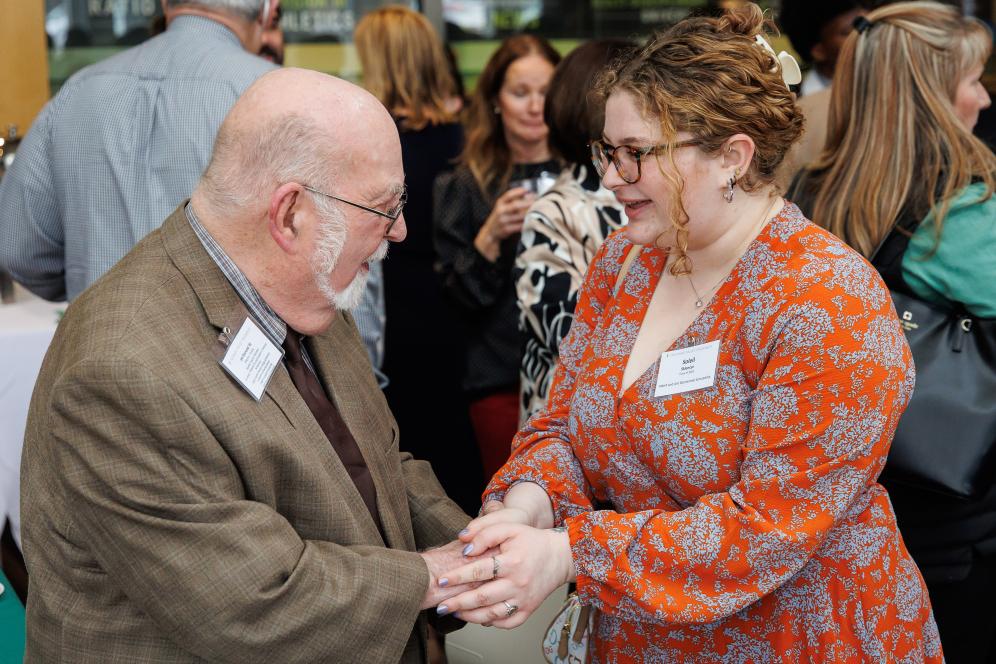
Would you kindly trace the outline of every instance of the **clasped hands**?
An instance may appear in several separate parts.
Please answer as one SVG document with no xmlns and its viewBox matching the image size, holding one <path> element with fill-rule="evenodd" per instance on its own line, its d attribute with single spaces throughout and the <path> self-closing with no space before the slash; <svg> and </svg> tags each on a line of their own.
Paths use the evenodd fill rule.
<svg viewBox="0 0 996 664">
<path fill-rule="evenodd" d="M 485 505 L 482 515 L 470 523 L 459 535 L 459 539 L 443 547 L 422 553 L 430 570 L 431 581 L 422 608 L 435 607 L 439 615 L 455 614 L 460 620 L 508 629 L 521 625 L 555 589 L 576 578 L 567 532 L 561 529 L 543 529 L 535 527 L 526 511 L 492 501 Z"/>
</svg>

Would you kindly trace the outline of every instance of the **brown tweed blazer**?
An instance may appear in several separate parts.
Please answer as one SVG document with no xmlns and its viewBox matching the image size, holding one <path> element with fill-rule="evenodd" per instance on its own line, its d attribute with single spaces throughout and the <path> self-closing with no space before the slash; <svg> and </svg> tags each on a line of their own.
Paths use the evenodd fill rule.
<svg viewBox="0 0 996 664">
<path fill-rule="evenodd" d="M 282 366 L 278 367 L 260 403 L 253 400 L 219 366 L 221 328 L 237 329 L 246 315 L 240 300 L 194 235 L 181 208 L 69 307 L 43 365 L 32 400 L 22 463 L 24 546 L 30 577 L 27 623 L 27 662 L 315 662 L 384 663 L 425 661 L 425 617 L 419 610 L 430 576 L 416 550 L 449 542 L 469 520 L 444 494 L 428 465 L 399 452 L 397 427 L 369 367 L 367 356 L 351 319 L 342 315 L 311 345 L 316 368 L 362 450 L 375 482 L 386 544 L 347 473 Z"/>
</svg>

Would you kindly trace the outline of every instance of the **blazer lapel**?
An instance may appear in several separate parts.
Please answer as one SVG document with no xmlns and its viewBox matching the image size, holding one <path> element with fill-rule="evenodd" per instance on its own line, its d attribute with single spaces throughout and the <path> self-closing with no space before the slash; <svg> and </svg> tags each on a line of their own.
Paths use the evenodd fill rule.
<svg viewBox="0 0 996 664">
<path fill-rule="evenodd" d="M 384 431 L 393 426 L 396 437 L 396 425 L 390 417 L 385 403 L 382 407 L 389 422 L 381 432 L 368 425 L 377 401 L 384 400 L 369 367 L 369 358 L 348 315 L 339 312 L 328 330 L 316 338 L 310 349 L 317 370 L 324 385 L 354 437 L 370 470 L 377 492 L 379 516 L 390 547 L 414 550 L 415 546 L 405 487 L 396 475 L 397 459 L 387 459 L 386 455 L 391 454 Z"/>
<path fill-rule="evenodd" d="M 217 334 L 212 351 L 217 359 L 221 359 L 231 338 L 235 335 L 249 314 L 241 299 L 200 242 L 190 225 L 183 210 L 185 202 L 163 223 L 162 230 L 164 244 L 171 259 L 186 279 L 200 301 L 209 323 L 216 328 Z M 276 367 L 264 393 L 264 399 L 268 397 L 273 401 L 305 443 L 316 446 L 332 482 L 342 491 L 348 493 L 343 502 L 358 507 L 356 518 L 366 540 L 383 544 L 383 539 L 376 525 L 363 505 L 363 500 L 338 456 L 290 378 L 285 366 L 281 363 Z M 380 497 L 381 487 L 378 475 L 374 472 L 374 480 Z M 360 443 L 365 459 L 369 459 L 368 452 Z M 245 392 L 245 398 L 252 401 L 252 396 Z M 216 371 L 225 372 L 219 363 Z"/>
</svg>

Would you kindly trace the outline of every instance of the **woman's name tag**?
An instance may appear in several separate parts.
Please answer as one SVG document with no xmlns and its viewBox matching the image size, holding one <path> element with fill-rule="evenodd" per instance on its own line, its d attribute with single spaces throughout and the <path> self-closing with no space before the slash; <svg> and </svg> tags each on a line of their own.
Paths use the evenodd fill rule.
<svg viewBox="0 0 996 664">
<path fill-rule="evenodd" d="M 678 350 L 664 352 L 661 357 L 655 392 L 655 397 L 661 397 L 710 387 L 714 385 L 720 346 L 719 340 Z"/>
</svg>

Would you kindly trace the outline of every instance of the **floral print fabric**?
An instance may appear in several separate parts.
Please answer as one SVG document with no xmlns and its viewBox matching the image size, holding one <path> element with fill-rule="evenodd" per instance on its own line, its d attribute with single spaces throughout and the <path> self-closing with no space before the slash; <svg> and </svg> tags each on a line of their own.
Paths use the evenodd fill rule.
<svg viewBox="0 0 996 664">
<path fill-rule="evenodd" d="M 544 488 L 553 502 L 556 523 L 568 526 L 581 600 L 598 608 L 592 655 L 593 662 L 742 662 L 943 661 L 924 583 L 900 539 L 886 491 L 877 483 L 896 424 L 914 387 L 914 365 L 887 292 L 875 270 L 843 243 L 809 222 L 788 203 L 753 242 L 712 300 L 673 345 L 671 350 L 719 340 L 721 345 L 714 387 L 655 399 L 658 360 L 619 396 L 623 371 L 667 257 L 663 251 L 645 246 L 613 298 L 613 284 L 631 244 L 617 233 L 605 242 L 590 268 L 546 406 L 515 438 L 512 457 L 491 482 L 487 497 L 500 498 L 514 483 L 532 480 Z"/>
</svg>

